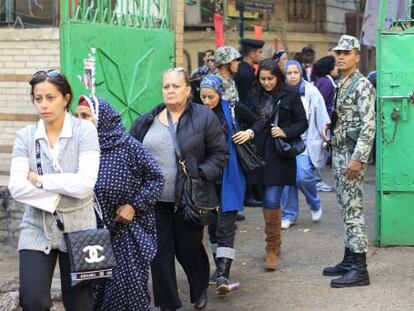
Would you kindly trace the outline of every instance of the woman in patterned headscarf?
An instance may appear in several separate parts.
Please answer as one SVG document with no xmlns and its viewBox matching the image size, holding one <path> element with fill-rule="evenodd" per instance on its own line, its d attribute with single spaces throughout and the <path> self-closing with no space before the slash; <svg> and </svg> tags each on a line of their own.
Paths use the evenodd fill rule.
<svg viewBox="0 0 414 311">
<path fill-rule="evenodd" d="M 99 173 L 97 182 L 95 186 L 95 193 L 103 211 L 103 222 L 110 231 L 117 264 L 113 271 L 113 278 L 107 282 L 96 286 L 94 310 L 150 310 L 150 295 L 148 289 L 149 266 L 156 253 L 156 233 L 154 213 L 154 205 L 162 192 L 163 184 L 163 177 L 159 166 L 148 152 L 143 148 L 142 144 L 128 134 L 121 123 L 121 119 L 118 113 L 103 98 L 81 96 L 76 112 L 78 117 L 94 122 L 97 128 L 101 153 Z"/>
<path fill-rule="evenodd" d="M 223 99 L 224 89 L 222 80 L 216 75 L 210 74 L 201 80 L 200 89 L 200 97 L 203 103 L 215 112 L 227 137 L 227 144 L 229 152 L 229 159 L 225 167 L 218 193 L 221 193 L 221 202 L 217 217 L 217 222 L 209 226 L 209 231 L 210 241 L 217 268 L 216 272 L 212 276 L 216 285 L 217 295 L 227 295 L 230 290 L 228 284 L 229 275 L 231 264 L 235 257 L 234 239 L 236 231 L 235 224 L 237 213 L 243 209 L 243 201 L 245 193 L 245 177 L 237 153 L 235 144 L 242 144 L 254 137 L 254 130 L 250 129 L 243 131 L 238 131 L 238 122 L 252 126 L 257 120 L 256 116 L 243 104 L 230 104 L 227 100 Z M 232 113 L 235 118 L 235 124 L 233 124 Z"/>
</svg>

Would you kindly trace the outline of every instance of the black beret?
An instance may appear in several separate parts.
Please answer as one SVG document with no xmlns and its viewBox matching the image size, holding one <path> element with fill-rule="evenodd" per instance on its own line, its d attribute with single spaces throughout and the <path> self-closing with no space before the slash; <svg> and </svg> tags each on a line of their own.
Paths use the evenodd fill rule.
<svg viewBox="0 0 414 311">
<path fill-rule="evenodd" d="M 262 48 L 264 46 L 265 42 L 263 40 L 249 39 L 242 39 L 240 42 L 241 46 L 247 46 L 255 48 Z"/>
</svg>

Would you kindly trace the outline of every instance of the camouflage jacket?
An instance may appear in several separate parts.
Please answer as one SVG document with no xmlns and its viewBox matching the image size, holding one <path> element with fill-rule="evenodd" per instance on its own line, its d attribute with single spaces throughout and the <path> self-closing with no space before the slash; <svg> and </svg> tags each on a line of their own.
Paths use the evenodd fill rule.
<svg viewBox="0 0 414 311">
<path fill-rule="evenodd" d="M 225 77 L 225 76 L 218 72 L 217 71 L 216 75 L 222 80 L 225 91 L 224 92 L 224 96 L 227 101 L 231 103 L 234 103 L 239 102 L 239 97 L 235 82 L 232 78 Z"/>
<path fill-rule="evenodd" d="M 346 146 L 352 154 L 352 159 L 360 162 L 367 163 L 375 135 L 375 90 L 371 83 L 365 77 L 361 76 L 357 82 L 353 85 L 353 89 L 348 91 L 347 88 L 352 87 L 351 82 L 353 77 L 360 73 L 356 71 L 349 76 L 338 83 L 339 91 L 337 96 L 336 109 L 338 119 L 333 134 L 332 142 L 335 147 L 340 148 Z"/>
</svg>

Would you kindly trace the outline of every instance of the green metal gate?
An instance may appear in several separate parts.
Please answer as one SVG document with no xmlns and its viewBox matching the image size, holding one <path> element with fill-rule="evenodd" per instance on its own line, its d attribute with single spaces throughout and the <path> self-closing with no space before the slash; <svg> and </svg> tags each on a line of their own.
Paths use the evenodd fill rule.
<svg viewBox="0 0 414 311">
<path fill-rule="evenodd" d="M 377 43 L 377 175 L 377 196 L 375 219 L 375 243 L 380 246 L 395 245 L 414 245 L 414 140 L 413 136 L 414 130 L 414 108 L 410 95 L 414 89 L 414 56 L 413 52 L 414 46 L 414 21 L 409 18 L 405 21 L 394 21 L 388 29 L 384 29 L 387 1 L 383 0 L 379 20 Z"/>
<path fill-rule="evenodd" d="M 94 94 L 108 100 L 122 116 L 123 123 L 128 128 L 139 115 L 146 112 L 152 107 L 161 102 L 161 72 L 174 65 L 174 34 L 171 28 L 171 13 L 169 0 L 70 0 L 61 2 L 61 25 L 60 29 L 61 65 L 62 70 L 70 81 L 73 88 L 75 98 L 83 94 Z"/>
</svg>

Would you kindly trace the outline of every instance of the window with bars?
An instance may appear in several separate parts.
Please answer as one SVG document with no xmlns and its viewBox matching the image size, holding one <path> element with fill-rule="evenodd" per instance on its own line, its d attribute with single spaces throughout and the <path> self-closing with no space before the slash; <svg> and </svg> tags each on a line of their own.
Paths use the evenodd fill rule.
<svg viewBox="0 0 414 311">
<path fill-rule="evenodd" d="M 33 27 L 54 26 L 58 26 L 58 1 L 54 0 L 0 0 L 0 26 L 13 26 L 25 28 Z"/>
<path fill-rule="evenodd" d="M 288 6 L 288 15 L 289 21 L 294 22 L 312 22 L 312 18 L 313 2 L 312 0 L 289 0 L 288 2 L 287 0 Z"/>
</svg>

